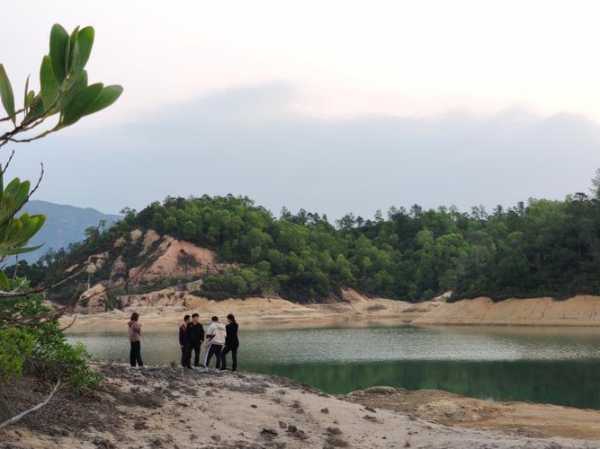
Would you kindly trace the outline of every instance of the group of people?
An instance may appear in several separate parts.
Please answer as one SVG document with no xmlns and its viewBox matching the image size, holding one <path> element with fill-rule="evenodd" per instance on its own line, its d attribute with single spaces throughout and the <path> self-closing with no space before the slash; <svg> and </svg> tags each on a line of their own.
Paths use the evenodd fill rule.
<svg viewBox="0 0 600 449">
<path fill-rule="evenodd" d="M 191 316 L 185 314 L 183 322 L 179 329 L 179 342 L 181 349 L 181 365 L 186 368 L 192 369 L 191 361 L 193 352 L 194 358 L 194 367 L 210 367 L 211 360 L 214 356 L 216 360 L 215 364 L 217 369 L 225 370 L 227 366 L 226 356 L 230 351 L 232 356 L 232 369 L 234 372 L 237 368 L 237 351 L 239 346 L 238 331 L 239 327 L 233 314 L 227 315 L 227 326 L 220 322 L 218 316 L 212 316 L 210 324 L 205 332 L 203 326 L 199 321 L 199 315 L 196 313 Z M 205 341 L 204 358 L 202 365 L 200 362 L 202 346 Z"/>
<path fill-rule="evenodd" d="M 181 350 L 181 366 L 185 368 L 204 367 L 208 368 L 213 357 L 216 359 L 215 368 L 223 370 L 227 369 L 226 355 L 231 353 L 233 371 L 237 371 L 237 352 L 239 345 L 238 331 L 239 327 L 233 314 L 227 315 L 227 325 L 220 322 L 218 316 L 213 316 L 207 329 L 200 323 L 198 313 L 191 315 L 185 315 L 179 329 L 179 343 Z M 132 367 L 143 366 L 143 361 L 141 355 L 141 326 L 138 313 L 133 313 L 128 324 L 128 330 L 130 345 L 130 363 Z M 194 363 L 192 367 L 192 354 Z M 203 351 L 203 359 L 201 356 Z"/>
</svg>

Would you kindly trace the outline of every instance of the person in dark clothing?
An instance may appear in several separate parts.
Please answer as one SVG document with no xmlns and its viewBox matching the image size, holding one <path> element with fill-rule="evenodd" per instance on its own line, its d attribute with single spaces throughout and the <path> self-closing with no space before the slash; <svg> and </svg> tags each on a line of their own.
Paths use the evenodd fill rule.
<svg viewBox="0 0 600 449">
<path fill-rule="evenodd" d="M 204 330 L 203 326 L 199 321 L 199 316 L 196 312 L 192 316 L 192 322 L 188 326 L 187 332 L 189 337 L 190 347 L 190 358 L 192 350 L 194 354 L 194 366 L 199 368 L 200 364 L 200 357 L 201 347 L 204 340 Z"/>
<path fill-rule="evenodd" d="M 232 371 L 237 371 L 237 351 L 239 346 L 238 331 L 239 327 L 237 323 L 233 314 L 227 315 L 228 323 L 226 326 L 226 332 L 225 345 L 221 355 L 222 359 L 221 364 L 221 369 L 224 370 L 226 369 L 226 357 L 227 353 L 231 352 L 232 358 Z"/>
<path fill-rule="evenodd" d="M 134 312 L 131 316 L 130 320 L 128 323 L 128 333 L 130 344 L 130 365 L 133 367 L 140 366 L 138 367 L 143 367 L 143 362 L 141 356 L 141 324 L 139 324 L 139 314 Z"/>
<path fill-rule="evenodd" d="M 183 323 L 179 326 L 179 342 L 181 349 L 181 365 L 182 367 L 191 369 L 191 348 L 189 334 L 190 315 L 185 315 Z"/>
</svg>

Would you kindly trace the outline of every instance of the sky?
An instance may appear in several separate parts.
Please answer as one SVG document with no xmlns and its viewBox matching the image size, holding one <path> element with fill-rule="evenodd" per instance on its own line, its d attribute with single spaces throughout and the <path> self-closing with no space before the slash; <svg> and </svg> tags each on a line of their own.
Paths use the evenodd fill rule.
<svg viewBox="0 0 600 449">
<path fill-rule="evenodd" d="M 43 160 L 47 173 L 37 198 L 113 212 L 127 206 L 139 209 L 168 195 L 244 194 L 277 213 L 283 205 L 293 210 L 303 208 L 338 217 L 349 211 L 366 217 L 392 206 L 483 206 L 510 205 L 530 197 L 563 198 L 566 194 L 587 190 L 595 168 L 600 166 L 600 64 L 598 55 L 600 3 L 592 1 L 362 1 L 292 2 L 270 1 L 237 2 L 171 1 L 29 1 L 3 4 L 4 21 L 0 31 L 0 59 L 19 92 L 28 73 L 36 77 L 41 56 L 47 52 L 49 28 L 57 21 L 69 29 L 77 25 L 94 25 L 97 38 L 88 68 L 90 80 L 122 84 L 126 90 L 116 105 L 40 142 L 18 147 L 12 175 L 33 178 Z"/>
</svg>

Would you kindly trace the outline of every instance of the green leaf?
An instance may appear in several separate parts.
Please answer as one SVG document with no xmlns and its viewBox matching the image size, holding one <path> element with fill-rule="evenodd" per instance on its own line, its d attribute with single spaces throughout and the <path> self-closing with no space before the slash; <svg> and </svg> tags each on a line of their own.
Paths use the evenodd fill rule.
<svg viewBox="0 0 600 449">
<path fill-rule="evenodd" d="M 24 92 L 24 97 L 23 106 L 25 113 L 27 113 L 28 105 L 29 107 L 28 101 L 29 83 L 30 79 L 30 75 L 28 75 L 26 80 Z"/>
<path fill-rule="evenodd" d="M 77 26 L 72 32 L 69 38 L 69 44 L 67 48 L 66 57 L 66 69 L 67 73 L 71 72 L 71 67 L 73 62 L 74 54 L 76 51 L 76 45 L 77 35 L 79 31 L 79 26 Z"/>
<path fill-rule="evenodd" d="M 86 87 L 75 94 L 73 98 L 65 107 L 63 111 L 63 118 L 60 125 L 62 127 L 68 126 L 78 121 L 85 113 L 86 109 L 91 107 L 98 96 L 99 96 L 103 89 L 103 83 L 97 83 Z"/>
<path fill-rule="evenodd" d="M 70 103 L 77 93 L 86 87 L 88 82 L 87 73 L 84 69 L 76 74 L 72 77 L 70 82 L 68 88 L 64 94 L 62 100 L 63 108 Z"/>
<path fill-rule="evenodd" d="M 32 90 L 30 90 L 27 94 L 25 101 L 25 104 L 28 110 L 32 106 L 35 96 L 35 92 Z"/>
<path fill-rule="evenodd" d="M 33 91 L 29 92 L 34 97 L 30 101 L 30 108 L 24 120 L 24 124 L 30 123 L 44 114 L 44 107 L 42 99 L 40 93 L 35 97 Z"/>
<path fill-rule="evenodd" d="M 41 244 L 39 245 L 28 247 L 16 247 L 12 249 L 9 250 L 7 254 L 2 254 L 5 256 L 9 256 L 21 254 L 35 251 L 39 249 L 45 245 Z"/>
<path fill-rule="evenodd" d="M 123 91 L 122 87 L 118 85 L 113 85 L 104 87 L 98 96 L 95 100 L 89 107 L 84 110 L 84 115 L 92 114 L 106 108 L 111 105 L 119 98 Z"/>
<path fill-rule="evenodd" d="M 10 81 L 2 64 L 0 64 L 0 97 L 3 105 L 6 112 L 16 126 L 16 116 L 15 109 L 14 96 L 12 88 Z"/>
<path fill-rule="evenodd" d="M 85 66 L 89 59 L 93 45 L 94 39 L 94 28 L 89 26 L 82 29 L 76 34 L 75 41 L 75 45 L 72 60 L 71 71 L 76 72 L 82 70 Z"/>
<path fill-rule="evenodd" d="M 52 67 L 56 78 L 59 83 L 62 83 L 66 76 L 67 64 L 67 57 L 69 45 L 69 36 L 66 30 L 59 24 L 54 24 L 51 30 L 50 39 L 50 58 L 52 62 Z"/>
<path fill-rule="evenodd" d="M 59 85 L 54 73 L 51 60 L 49 56 L 44 56 L 40 70 L 40 76 L 41 94 L 45 112 L 48 111 L 56 104 L 59 92 Z"/>
<path fill-rule="evenodd" d="M 7 291 L 10 287 L 10 283 L 8 278 L 4 272 L 2 271 L 0 271 L 0 289 Z"/>
</svg>

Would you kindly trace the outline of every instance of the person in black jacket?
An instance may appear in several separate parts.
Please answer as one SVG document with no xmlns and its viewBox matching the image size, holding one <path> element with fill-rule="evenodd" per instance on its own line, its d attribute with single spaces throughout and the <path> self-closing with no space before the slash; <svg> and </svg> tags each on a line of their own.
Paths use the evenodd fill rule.
<svg viewBox="0 0 600 449">
<path fill-rule="evenodd" d="M 204 340 L 204 330 L 203 326 L 199 321 L 199 316 L 197 312 L 192 315 L 192 322 L 188 326 L 187 330 L 189 338 L 190 346 L 190 359 L 192 350 L 194 354 L 194 366 L 199 368 L 200 364 L 200 358 L 201 346 Z"/>
<path fill-rule="evenodd" d="M 232 371 L 237 371 L 237 351 L 239 346 L 238 331 L 239 327 L 237 323 L 233 314 L 229 314 L 227 317 L 228 323 L 226 326 L 226 336 L 225 345 L 221 355 L 222 358 L 221 363 L 221 369 L 224 370 L 226 369 L 226 356 L 229 351 L 232 355 Z"/>
<path fill-rule="evenodd" d="M 191 349 L 189 332 L 190 316 L 185 314 L 183 323 L 179 326 L 179 342 L 181 350 L 181 363 L 182 367 L 191 369 Z"/>
</svg>

